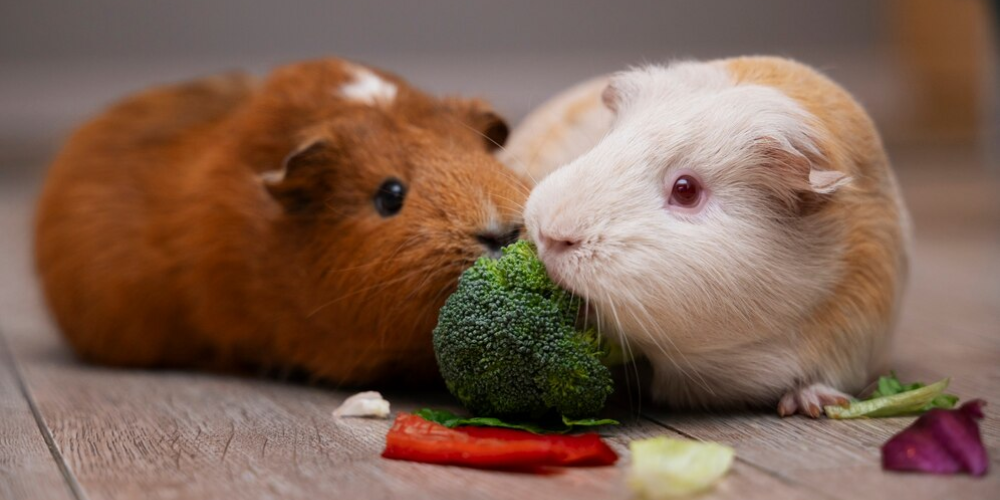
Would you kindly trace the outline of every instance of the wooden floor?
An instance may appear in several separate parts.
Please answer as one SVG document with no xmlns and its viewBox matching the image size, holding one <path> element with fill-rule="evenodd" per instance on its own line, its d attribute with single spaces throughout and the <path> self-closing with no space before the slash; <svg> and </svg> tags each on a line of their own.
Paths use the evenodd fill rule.
<svg viewBox="0 0 1000 500">
<path fill-rule="evenodd" d="M 1000 291 L 1000 185 L 963 153 L 911 152 L 895 156 L 918 229 L 912 283 L 895 343 L 893 365 L 903 379 L 929 381 L 952 376 L 952 391 L 965 399 L 980 397 L 990 402 L 982 428 L 994 469 L 983 479 L 886 473 L 879 468 L 879 445 L 913 420 L 908 418 L 840 422 L 799 418 L 780 419 L 771 413 L 712 415 L 675 414 L 649 409 L 619 408 L 625 424 L 606 433 L 623 458 L 616 467 L 571 470 L 547 476 L 492 472 L 384 460 L 379 457 L 390 422 L 366 420 L 333 421 L 331 412 L 347 394 L 271 381 L 181 372 L 120 371 L 81 364 L 71 355 L 42 309 L 31 272 L 28 243 L 30 208 L 37 185 L 32 174 L 0 183 L 0 499 L 89 499 L 424 498 L 430 499 L 629 498 L 622 476 L 629 466 L 628 440 L 666 434 L 726 443 L 737 448 L 737 462 L 728 476 L 708 498 L 868 498 L 945 499 L 1000 498 Z M 394 410 L 452 404 L 446 394 L 389 394 Z"/>
</svg>

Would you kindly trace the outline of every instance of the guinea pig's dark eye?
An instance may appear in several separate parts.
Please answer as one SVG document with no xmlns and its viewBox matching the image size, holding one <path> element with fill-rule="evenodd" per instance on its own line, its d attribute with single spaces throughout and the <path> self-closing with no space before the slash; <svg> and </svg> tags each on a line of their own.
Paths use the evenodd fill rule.
<svg viewBox="0 0 1000 500">
<path fill-rule="evenodd" d="M 697 205 L 701 199 L 703 190 L 698 180 L 692 176 L 688 175 L 680 175 L 674 182 L 667 204 L 682 207 L 693 207 Z"/>
<path fill-rule="evenodd" d="M 389 178 L 382 183 L 375 194 L 373 202 L 376 209 L 382 217 L 389 217 L 398 213 L 401 209 L 403 205 L 406 193 L 406 188 L 400 180 L 393 178 Z"/>
</svg>

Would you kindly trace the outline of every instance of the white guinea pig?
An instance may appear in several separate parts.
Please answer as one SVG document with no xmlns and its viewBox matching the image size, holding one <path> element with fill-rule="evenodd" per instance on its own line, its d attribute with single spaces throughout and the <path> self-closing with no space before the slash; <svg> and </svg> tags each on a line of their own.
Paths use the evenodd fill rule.
<svg viewBox="0 0 1000 500">
<path fill-rule="evenodd" d="M 525 214 L 527 229 L 554 280 L 586 299 L 604 332 L 617 332 L 624 344 L 643 353 L 653 366 L 652 398 L 673 407 L 724 408 L 777 405 L 780 415 L 802 413 L 816 418 L 824 405 L 845 403 L 849 394 L 858 394 L 882 368 L 907 273 L 908 217 L 877 131 L 863 109 L 840 86 L 802 64 L 780 58 L 749 57 L 723 60 L 648 66 L 612 75 L 609 85 L 585 84 L 590 91 L 557 98 L 519 128 L 534 133 L 513 135 L 507 161 L 526 161 L 528 171 L 543 178 L 530 195 Z M 568 148 L 583 154 L 560 168 L 548 160 L 561 154 L 544 148 Z M 604 114 L 580 103 L 597 102 L 599 94 L 610 113 Z M 548 145 L 536 140 L 550 130 Z M 602 134 L 593 133 L 599 123 L 607 123 Z M 581 144 L 583 137 L 594 137 L 592 144 Z"/>
</svg>

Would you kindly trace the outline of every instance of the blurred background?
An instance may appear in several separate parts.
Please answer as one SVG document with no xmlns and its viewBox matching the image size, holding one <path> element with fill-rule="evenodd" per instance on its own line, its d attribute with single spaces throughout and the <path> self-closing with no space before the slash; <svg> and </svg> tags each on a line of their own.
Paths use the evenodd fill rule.
<svg viewBox="0 0 1000 500">
<path fill-rule="evenodd" d="M 333 54 L 356 59 L 399 73 L 417 85 L 439 94 L 453 93 L 486 98 L 514 125 L 531 109 L 560 90 L 586 78 L 639 63 L 752 54 L 775 54 L 793 57 L 819 68 L 843 85 L 867 107 L 880 128 L 925 241 L 947 243 L 959 232 L 976 236 L 978 255 L 1000 261 L 1000 202 L 996 195 L 1000 170 L 1000 84 L 997 46 L 1000 0 L 675 0 L 671 1 L 517 0 L 330 1 L 206 0 L 137 1 L 113 0 L 2 0 L 0 12 L 0 202 L 8 246 L 0 257 L 1 268 L 23 278 L 30 274 L 29 224 L 33 201 L 48 162 L 72 127 L 123 95 L 149 86 L 234 69 L 263 73 L 276 64 Z M 24 291 L 0 285 L 9 305 L 19 303 Z M 1000 299 L 1000 271 L 993 284 L 988 295 Z"/>
<path fill-rule="evenodd" d="M 425 0 L 420 2 L 299 0 L 294 2 L 201 0 L 144 1 L 104 0 L 5 0 L 0 6 L 0 162 L 2 168 L 29 167 L 28 175 L 37 172 L 72 126 L 123 94 L 148 86 L 236 68 L 262 73 L 277 63 L 328 55 L 351 57 L 392 70 L 433 92 L 477 95 L 489 99 L 513 124 L 529 110 L 554 93 L 582 79 L 639 63 L 752 54 L 777 54 L 797 58 L 822 69 L 856 95 L 871 112 L 890 146 L 956 146 L 997 163 L 995 145 L 1000 144 L 995 0 L 754 0 L 603 1 L 599 0 Z"/>
</svg>

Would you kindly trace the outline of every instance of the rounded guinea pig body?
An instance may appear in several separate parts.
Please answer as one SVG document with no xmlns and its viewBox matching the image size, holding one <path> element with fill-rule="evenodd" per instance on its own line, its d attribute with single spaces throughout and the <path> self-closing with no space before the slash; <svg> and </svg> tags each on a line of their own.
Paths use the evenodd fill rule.
<svg viewBox="0 0 1000 500">
<path fill-rule="evenodd" d="M 511 133 L 509 140 L 502 150 L 498 152 L 498 158 L 510 167 L 537 183 L 559 167 L 568 163 L 590 150 L 606 133 L 614 118 L 612 111 L 604 105 L 601 96 L 609 81 L 609 76 L 600 76 L 580 83 L 562 92 L 531 112 Z"/>
<path fill-rule="evenodd" d="M 429 97 L 394 75 L 346 61 L 322 60 L 281 67 L 259 84 L 237 74 L 152 90 L 123 101 L 77 131 L 51 167 L 38 208 L 35 247 L 37 267 L 49 306 L 64 335 L 84 359 L 117 365 L 301 369 L 316 378 L 349 386 L 398 380 L 412 383 L 437 377 L 430 338 L 438 311 L 464 269 L 484 253 L 493 253 L 520 235 L 522 205 L 528 191 L 522 179 L 494 159 L 492 150 L 506 138 L 505 124 L 481 102 Z"/>
<path fill-rule="evenodd" d="M 878 134 L 862 108 L 841 88 L 807 66 L 779 58 L 754 57 L 645 67 L 614 75 L 601 96 L 614 117 L 604 136 L 583 155 L 550 173 L 532 192 L 524 214 L 528 231 L 553 278 L 588 301 L 603 332 L 617 332 L 623 343 L 642 352 L 653 366 L 652 397 L 675 407 L 727 408 L 778 404 L 779 413 L 818 416 L 823 405 L 840 403 L 870 382 L 875 370 L 881 369 L 907 273 L 908 218 Z"/>
</svg>

